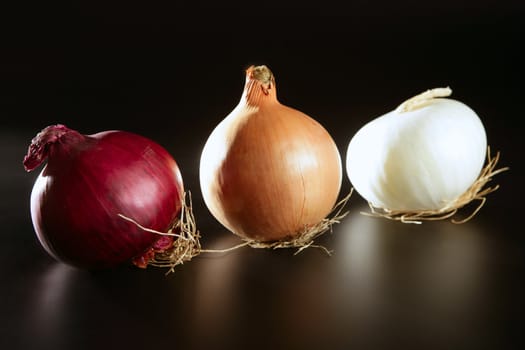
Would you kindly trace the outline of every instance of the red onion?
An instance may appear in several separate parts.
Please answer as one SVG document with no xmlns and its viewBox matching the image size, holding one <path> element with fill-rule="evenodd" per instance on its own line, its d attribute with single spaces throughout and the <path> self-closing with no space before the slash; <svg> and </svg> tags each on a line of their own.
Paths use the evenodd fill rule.
<svg viewBox="0 0 525 350">
<path fill-rule="evenodd" d="M 33 139 L 23 163 L 27 171 L 35 170 L 47 157 L 47 163 L 35 182 L 31 196 L 31 216 L 38 239 L 47 252 L 57 260 L 70 264 L 87 268 L 111 267 L 135 259 L 137 264 L 144 266 L 153 249 L 166 248 L 165 238 L 156 244 L 162 236 L 142 229 L 137 225 L 119 216 L 123 215 L 152 230 L 166 232 L 176 220 L 181 209 L 183 197 L 183 185 L 180 171 L 175 161 L 166 150 L 156 143 L 144 137 L 132 133 L 120 131 L 106 131 L 91 135 L 83 135 L 62 125 L 53 125 L 44 129 Z"/>
</svg>

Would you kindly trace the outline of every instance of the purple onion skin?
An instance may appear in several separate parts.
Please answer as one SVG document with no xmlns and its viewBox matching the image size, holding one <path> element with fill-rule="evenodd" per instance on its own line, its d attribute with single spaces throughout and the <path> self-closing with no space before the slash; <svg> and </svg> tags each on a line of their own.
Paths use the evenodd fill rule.
<svg viewBox="0 0 525 350">
<path fill-rule="evenodd" d="M 83 135 L 62 125 L 54 125 L 46 128 L 33 139 L 24 161 L 25 170 L 31 171 L 47 158 L 48 162 L 36 180 L 31 195 L 31 216 L 38 239 L 47 252 L 56 259 L 65 263 L 88 269 L 106 268 L 129 262 L 149 249 L 162 236 L 145 231 L 117 215 L 122 214 L 151 229 L 166 232 L 176 220 L 181 209 L 183 194 L 182 176 L 176 162 L 166 150 L 151 140 L 135 134 L 121 131 L 106 131 L 91 135 Z"/>
</svg>

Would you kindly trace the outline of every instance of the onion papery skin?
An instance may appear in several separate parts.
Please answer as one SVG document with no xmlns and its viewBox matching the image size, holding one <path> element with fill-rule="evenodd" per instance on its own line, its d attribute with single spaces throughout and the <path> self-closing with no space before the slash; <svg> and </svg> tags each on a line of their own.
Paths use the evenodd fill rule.
<svg viewBox="0 0 525 350">
<path fill-rule="evenodd" d="M 283 105 L 277 100 L 275 82 L 271 73 L 265 66 L 251 67 L 246 71 L 246 83 L 240 102 L 228 116 L 214 129 L 203 148 L 200 164 L 200 184 L 205 203 L 215 218 L 228 229 L 244 239 L 266 242 L 287 240 L 297 236 L 306 228 L 319 222 L 332 210 L 340 190 L 342 174 L 341 159 L 335 143 L 329 134 L 317 121 L 297 110 Z M 257 76 L 260 68 L 272 78 L 261 78 Z"/>
<path fill-rule="evenodd" d="M 358 193 L 373 206 L 392 211 L 410 211 L 414 212 L 432 210 L 438 211 L 446 207 L 469 189 L 478 177 L 485 161 L 487 146 L 486 134 L 482 122 L 473 110 L 461 102 L 446 98 L 436 98 L 427 102 L 423 107 L 410 111 L 401 112 L 397 109 L 375 119 L 362 127 L 351 139 L 347 150 L 346 169 L 350 181 Z"/>
<path fill-rule="evenodd" d="M 130 261 L 146 252 L 161 237 L 157 234 L 144 231 L 134 224 L 121 218 L 119 214 L 131 218 L 145 227 L 164 232 L 175 222 L 180 211 L 183 192 L 182 176 L 176 162 L 166 150 L 155 142 L 136 134 L 122 131 L 106 131 L 91 135 L 83 135 L 62 125 L 55 125 L 44 129 L 34 140 L 24 161 L 27 171 L 32 170 L 48 157 L 47 163 L 36 180 L 31 195 L 31 216 L 38 239 L 47 252 L 57 260 L 83 268 L 108 268 Z"/>
</svg>

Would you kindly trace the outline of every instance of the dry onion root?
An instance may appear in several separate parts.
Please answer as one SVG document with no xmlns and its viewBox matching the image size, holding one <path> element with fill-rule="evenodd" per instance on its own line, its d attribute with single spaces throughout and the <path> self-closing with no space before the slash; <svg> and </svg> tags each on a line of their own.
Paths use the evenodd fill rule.
<svg viewBox="0 0 525 350">
<path fill-rule="evenodd" d="M 332 232 L 332 226 L 341 222 L 342 219 L 348 215 L 349 211 L 343 211 L 353 192 L 353 187 L 347 196 L 340 200 L 334 207 L 331 213 L 325 218 L 316 224 L 304 227 L 302 231 L 289 240 L 283 240 L 272 242 L 262 242 L 250 239 L 245 239 L 245 244 L 253 248 L 279 249 L 282 248 L 298 248 L 294 255 L 297 255 L 305 249 L 310 247 L 322 249 L 329 257 L 333 252 L 322 245 L 314 244 L 315 239 L 327 232 Z"/>
<path fill-rule="evenodd" d="M 298 248 L 294 255 L 298 254 L 309 247 L 322 249 L 327 255 L 331 255 L 332 251 L 323 246 L 318 244 L 314 244 L 315 239 L 327 232 L 332 232 L 332 226 L 339 223 L 348 213 L 348 211 L 343 211 L 354 190 L 352 188 L 348 195 L 339 201 L 328 216 L 317 224 L 305 227 L 303 231 L 290 240 L 284 240 L 273 242 L 262 242 L 250 239 L 244 239 L 242 243 L 232 247 L 224 249 L 202 249 L 200 241 L 201 236 L 197 228 L 192 208 L 191 192 L 185 193 L 182 203 L 181 216 L 169 231 L 163 232 L 153 230 L 143 226 L 134 220 L 119 213 L 119 217 L 134 224 L 142 230 L 160 235 L 160 236 L 174 238 L 168 249 L 158 249 L 152 248 L 137 260 L 133 261 L 135 265 L 142 268 L 149 266 L 162 267 L 162 268 L 169 267 L 168 273 L 173 273 L 176 266 L 182 264 L 203 253 L 226 253 L 247 246 L 254 248 L 279 249 L 280 248 Z M 188 197 L 188 203 L 186 203 L 186 194 Z"/>
<path fill-rule="evenodd" d="M 499 188 L 499 185 L 485 188 L 485 185 L 496 175 L 510 168 L 506 167 L 495 170 L 501 153 L 497 152 L 495 156 L 491 158 L 490 147 L 487 148 L 487 164 L 476 181 L 472 185 L 465 193 L 441 209 L 435 210 L 409 211 L 398 211 L 375 207 L 372 203 L 368 202 L 370 208 L 370 212 L 362 212 L 362 214 L 376 217 L 380 217 L 405 223 L 409 223 L 420 224 L 424 221 L 430 221 L 441 220 L 451 218 L 451 222 L 457 224 L 465 223 L 474 217 L 486 202 L 486 196 Z M 459 220 L 452 218 L 457 213 L 459 209 L 476 200 L 480 202 L 470 215 L 463 219 Z"/>
<path fill-rule="evenodd" d="M 286 240 L 282 240 L 270 242 L 265 242 L 247 238 L 241 239 L 245 242 L 232 247 L 223 249 L 203 249 L 199 251 L 202 253 L 225 253 L 247 246 L 258 249 L 270 249 L 293 248 L 298 248 L 294 255 L 298 254 L 307 248 L 317 248 L 322 250 L 331 257 L 332 251 L 319 244 L 314 244 L 315 239 L 327 232 L 332 232 L 332 226 L 341 222 L 342 219 L 348 215 L 349 211 L 343 211 L 353 192 L 353 187 L 347 196 L 340 200 L 334 207 L 331 213 L 325 218 L 316 224 L 315 225 L 305 226 L 301 232 L 294 234 L 292 239 Z"/>
<path fill-rule="evenodd" d="M 155 246 L 151 248 L 144 254 L 133 261 L 135 265 L 145 269 L 148 265 L 158 267 L 169 267 L 168 273 L 174 272 L 174 267 L 190 260 L 201 253 L 200 233 L 197 228 L 192 208 L 191 192 L 186 192 L 183 197 L 180 217 L 167 232 L 161 232 L 144 227 L 134 220 L 121 214 L 118 215 L 125 220 L 133 223 L 143 230 L 149 232 L 154 233 L 167 238 L 166 243 L 162 246 Z"/>
</svg>

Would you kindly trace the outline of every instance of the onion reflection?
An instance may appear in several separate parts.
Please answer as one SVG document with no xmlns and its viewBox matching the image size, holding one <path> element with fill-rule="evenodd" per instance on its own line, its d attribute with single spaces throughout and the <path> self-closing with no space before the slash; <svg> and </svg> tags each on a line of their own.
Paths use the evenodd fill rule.
<svg viewBox="0 0 525 350">
<path fill-rule="evenodd" d="M 228 253 L 203 253 L 199 256 L 199 260 L 204 260 L 200 272 L 196 277 L 196 281 L 197 285 L 194 298 L 195 304 L 194 309 L 193 320 L 194 324 L 192 328 L 198 330 L 200 341 L 212 343 L 216 337 L 222 334 L 227 334 L 236 330 L 229 329 L 232 325 L 231 316 L 236 307 L 235 302 L 237 289 L 236 280 L 240 264 L 238 251 L 233 251 Z M 207 249 L 221 249 L 233 246 L 238 243 L 238 239 L 231 234 L 225 234 L 212 246 Z"/>
<path fill-rule="evenodd" d="M 338 228 L 337 237 L 338 272 L 341 288 L 334 291 L 335 299 L 343 300 L 339 322 L 348 326 L 351 331 L 364 334 L 378 326 L 393 333 L 407 331 L 401 328 L 410 324 L 415 334 L 432 331 L 436 337 L 445 337 L 469 331 L 457 329 L 476 322 L 476 311 L 484 309 L 481 301 L 487 298 L 483 295 L 485 278 L 491 278 L 482 274 L 487 270 L 484 264 L 489 254 L 489 231 L 473 221 L 458 226 L 447 221 L 425 222 L 420 225 L 408 224 L 360 215 L 359 210 L 367 210 L 363 207 L 354 210 Z"/>
<path fill-rule="evenodd" d="M 30 314 L 26 319 L 30 322 L 31 334 L 35 337 L 43 344 L 47 344 L 56 348 L 61 348 L 61 344 L 67 344 L 67 334 L 64 334 L 63 329 L 66 328 L 67 316 L 67 308 L 70 302 L 68 298 L 74 279 L 75 274 L 78 270 L 62 263 L 54 262 L 44 271 L 38 284 L 34 290 L 32 296 L 33 301 L 28 311 Z"/>
<path fill-rule="evenodd" d="M 384 288 L 384 258 L 381 252 L 381 223 L 377 219 L 362 215 L 359 209 L 364 210 L 364 207 L 352 210 L 348 216 L 337 229 L 337 245 L 338 271 L 341 277 L 340 288 L 333 291 L 337 294 L 337 299 L 348 300 L 352 302 L 343 304 L 352 310 L 346 310 L 352 315 L 356 315 L 362 322 L 370 316 L 378 313 L 381 307 L 381 292 Z"/>
<path fill-rule="evenodd" d="M 313 339 L 322 340 L 318 334 L 335 336 L 332 319 L 335 312 L 330 286 L 335 283 L 328 272 L 333 262 L 319 250 L 311 248 L 294 257 L 294 249 L 271 250 L 246 247 L 223 255 L 200 255 L 199 267 L 199 271 L 195 295 L 195 302 L 192 329 L 199 335 L 199 344 L 204 348 L 213 348 L 219 345 L 233 348 L 266 347 L 270 348 L 278 342 L 282 348 L 310 348 L 317 345 L 321 347 L 324 343 L 312 344 Z M 215 249 L 234 246 L 239 240 L 229 233 L 210 248 Z"/>
</svg>

